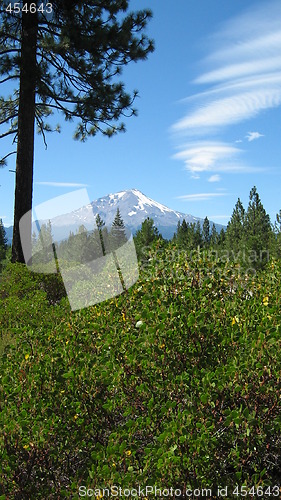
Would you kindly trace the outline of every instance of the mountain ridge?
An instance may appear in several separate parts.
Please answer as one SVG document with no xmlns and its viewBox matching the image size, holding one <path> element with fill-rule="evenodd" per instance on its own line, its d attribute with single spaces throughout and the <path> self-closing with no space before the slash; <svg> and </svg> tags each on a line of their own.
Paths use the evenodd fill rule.
<svg viewBox="0 0 281 500">
<path fill-rule="evenodd" d="M 185 219 L 189 223 L 195 223 L 199 221 L 202 227 L 204 219 L 198 217 L 171 209 L 147 196 L 136 188 L 132 188 L 103 196 L 82 207 L 75 211 L 52 218 L 52 228 L 54 239 L 58 241 L 66 237 L 64 229 L 65 227 L 69 233 L 70 230 L 74 232 L 83 224 L 88 231 L 96 228 L 95 219 L 98 213 L 108 227 L 112 225 L 118 207 L 125 225 L 134 235 L 138 229 L 140 229 L 143 221 L 148 217 L 153 219 L 155 225 L 164 238 L 171 239 L 177 228 L 177 224 Z M 218 232 L 225 226 L 210 221 L 210 228 L 214 224 Z M 11 234 L 10 228 L 5 228 Z M 41 224 L 48 221 L 40 221 Z"/>
<path fill-rule="evenodd" d="M 106 195 L 75 211 L 70 214 L 74 226 L 78 229 L 77 224 L 83 224 L 88 230 L 95 228 L 95 219 L 98 213 L 107 226 L 111 226 L 115 216 L 117 208 L 119 208 L 121 216 L 124 222 L 125 226 L 129 228 L 134 235 L 140 227 L 143 221 L 148 217 L 153 219 L 155 225 L 164 238 L 171 239 L 177 228 L 178 221 L 182 222 L 184 218 L 188 223 L 191 223 L 199 221 L 201 226 L 203 225 L 203 219 L 191 215 L 176 211 L 148 197 L 139 190 L 135 188 Z M 55 217 L 52 221 L 53 232 L 56 226 L 65 225 L 69 216 L 63 216 Z M 219 233 L 223 226 L 210 221 L 211 227 L 214 223 Z"/>
</svg>

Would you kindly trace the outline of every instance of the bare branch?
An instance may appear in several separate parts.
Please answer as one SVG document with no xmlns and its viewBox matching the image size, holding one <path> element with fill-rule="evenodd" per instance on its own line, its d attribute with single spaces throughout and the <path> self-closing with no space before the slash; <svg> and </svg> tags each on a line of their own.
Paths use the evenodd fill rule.
<svg viewBox="0 0 281 500">
<path fill-rule="evenodd" d="M 2 80 L 0 80 L 0 84 L 1 84 L 14 79 L 18 79 L 19 77 L 19 75 L 9 75 L 8 77 Z"/>
<path fill-rule="evenodd" d="M 8 49 L 0 51 L 0 56 L 6 54 L 11 53 L 15 53 L 13 52 L 19 53 L 20 51 L 20 49 Z"/>
</svg>

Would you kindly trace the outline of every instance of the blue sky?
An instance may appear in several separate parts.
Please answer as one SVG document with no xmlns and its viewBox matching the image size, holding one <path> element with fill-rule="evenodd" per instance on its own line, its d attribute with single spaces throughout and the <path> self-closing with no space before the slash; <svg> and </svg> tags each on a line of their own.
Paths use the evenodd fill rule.
<svg viewBox="0 0 281 500">
<path fill-rule="evenodd" d="M 145 62 L 134 63 L 124 69 L 122 77 L 128 90 L 139 89 L 139 97 L 135 103 L 140 116 L 125 120 L 127 132 L 111 139 L 101 136 L 90 138 L 85 144 L 72 140 L 75 124 L 66 124 L 60 115 L 54 116 L 54 122 L 62 125 L 62 133 L 47 135 L 48 147 L 46 151 L 40 136 L 35 137 L 34 205 L 85 186 L 91 200 L 122 190 L 136 188 L 148 196 L 173 209 L 224 224 L 229 221 L 238 196 L 247 209 L 250 189 L 256 185 L 265 208 L 273 223 L 281 204 L 281 2 L 238 0 L 231 2 L 219 0 L 132 0 L 129 5 L 132 10 L 150 7 L 154 13 L 146 32 L 155 40 L 156 50 Z M 15 156 L 11 156 L 5 168 L 0 170 L 0 216 L 7 227 L 13 223 L 14 174 L 8 171 L 15 168 Z M 1 142 L 1 156 L 9 152 L 11 140 L 6 139 Z"/>
</svg>

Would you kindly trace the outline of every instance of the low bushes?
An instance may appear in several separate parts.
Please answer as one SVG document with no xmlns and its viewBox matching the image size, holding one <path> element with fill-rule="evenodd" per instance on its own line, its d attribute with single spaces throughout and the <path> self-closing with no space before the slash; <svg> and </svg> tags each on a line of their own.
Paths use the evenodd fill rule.
<svg viewBox="0 0 281 500">
<path fill-rule="evenodd" d="M 39 275 L 32 275 L 22 266 L 8 267 L 2 277 L 0 293 L 2 333 L 14 335 L 15 341 L 4 349 L 1 362 L 1 426 L 4 431 L 0 441 L 1 493 L 4 498 L 78 498 L 79 485 L 99 489 L 116 485 L 124 488 L 134 488 L 147 485 L 178 489 L 211 487 L 214 493 L 218 486 L 252 485 L 261 486 L 279 484 L 281 464 L 280 451 L 280 375 L 281 371 L 280 348 L 280 288 L 281 266 L 279 261 L 272 261 L 265 271 L 254 277 L 243 276 L 234 265 L 201 258 L 199 254 L 190 261 L 183 252 L 176 254 L 170 244 L 160 255 L 156 247 L 149 255 L 139 281 L 123 295 L 86 309 L 71 312 L 66 298 L 51 301 Z"/>
</svg>

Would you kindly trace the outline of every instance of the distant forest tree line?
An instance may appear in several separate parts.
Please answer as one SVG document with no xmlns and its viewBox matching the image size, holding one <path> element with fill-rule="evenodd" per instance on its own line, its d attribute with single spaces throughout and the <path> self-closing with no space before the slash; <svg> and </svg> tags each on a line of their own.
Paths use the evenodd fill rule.
<svg viewBox="0 0 281 500">
<path fill-rule="evenodd" d="M 250 267 L 256 270 L 263 268 L 271 257 L 281 258 L 281 210 L 276 215 L 276 220 L 273 226 L 262 204 L 255 185 L 250 191 L 248 207 L 246 211 L 239 197 L 235 206 L 230 220 L 225 230 L 217 231 L 215 224 L 211 225 L 207 216 L 201 225 L 200 221 L 188 223 L 185 219 L 177 224 L 177 229 L 172 239 L 172 243 L 181 250 L 192 251 L 197 249 L 201 250 L 215 251 L 217 255 L 236 262 L 245 267 Z M 135 234 L 135 243 L 139 259 L 145 259 L 145 248 L 152 244 L 155 240 L 164 240 L 155 227 L 152 219 L 146 219 L 143 223 L 141 229 Z"/>
<path fill-rule="evenodd" d="M 42 263 L 47 263 L 53 259 L 55 250 L 55 255 L 68 262 L 86 263 L 99 258 L 116 250 L 128 240 L 126 228 L 120 213 L 119 207 L 117 209 L 115 217 L 110 228 L 106 227 L 104 222 L 99 214 L 96 217 L 96 228 L 90 232 L 82 223 L 75 233 L 71 230 L 68 237 L 58 242 L 54 248 L 54 240 L 50 221 L 46 224 L 42 224 L 38 237 L 34 232 L 32 236 L 32 252 L 33 256 L 32 261 L 33 264 Z"/>
<path fill-rule="evenodd" d="M 173 245 L 182 250 L 190 251 L 199 249 L 218 252 L 218 255 L 224 255 L 231 260 L 249 265 L 256 269 L 263 268 L 268 261 L 270 256 L 281 258 L 281 210 L 276 215 L 276 220 L 273 226 L 261 202 L 259 195 L 255 186 L 250 191 L 248 210 L 245 210 L 239 197 L 235 206 L 230 220 L 225 230 L 217 231 L 215 224 L 211 225 L 207 216 L 201 225 L 200 221 L 189 223 L 184 220 L 178 223 L 176 231 L 171 241 Z M 76 260 L 83 263 L 99 258 L 123 245 L 129 239 L 124 222 L 117 207 L 117 212 L 110 229 L 106 227 L 99 213 L 96 218 L 96 229 L 88 231 L 84 225 L 80 226 L 76 233 L 70 232 L 69 238 L 62 241 L 57 245 L 60 257 L 67 260 Z M 148 218 L 143 221 L 141 228 L 134 234 L 134 241 L 139 261 L 145 259 L 147 249 L 157 241 L 164 245 L 169 243 L 162 236 L 154 224 L 153 218 Z M 40 237 L 49 250 L 43 255 L 46 262 L 53 253 L 53 245 L 52 228 L 50 222 L 41 226 L 40 236 L 37 240 L 33 233 L 33 251 L 36 256 L 36 246 L 40 247 Z M 10 256 L 5 230 L 0 218 L 0 262 Z"/>
</svg>

